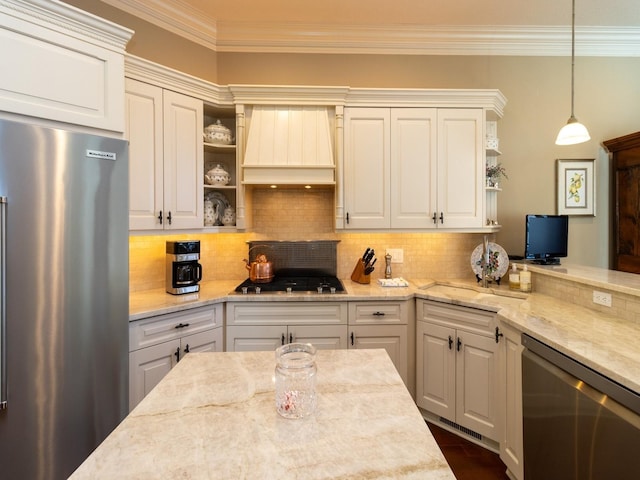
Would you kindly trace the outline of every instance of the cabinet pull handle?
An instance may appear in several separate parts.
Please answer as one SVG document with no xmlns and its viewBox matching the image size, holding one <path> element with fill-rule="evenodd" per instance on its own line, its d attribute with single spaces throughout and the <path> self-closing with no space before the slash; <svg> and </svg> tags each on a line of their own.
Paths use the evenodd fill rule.
<svg viewBox="0 0 640 480">
<path fill-rule="evenodd" d="M 347 212 L 346 216 L 346 220 L 347 224 L 351 223 L 349 221 L 349 213 Z"/>
<path fill-rule="evenodd" d="M 285 335 L 286 334 L 282 333 L 281 338 L 281 345 L 285 345 Z"/>
<path fill-rule="evenodd" d="M 440 215 L 439 219 L 440 219 L 441 224 L 443 224 L 443 212 L 441 212 Z"/>
<path fill-rule="evenodd" d="M 437 224 L 437 212 L 434 212 L 434 213 L 432 217 L 433 223 L 436 224 Z"/>
<path fill-rule="evenodd" d="M 168 224 L 171 225 L 172 223 L 172 215 L 170 211 L 169 212 L 167 216 Z"/>
<path fill-rule="evenodd" d="M 499 331 L 499 327 L 495 327 L 495 339 L 496 343 L 499 343 L 499 337 L 502 337 L 503 335 L 504 334 Z"/>
<path fill-rule="evenodd" d="M 289 335 L 289 343 L 293 343 L 293 335 L 291 332 Z"/>
<path fill-rule="evenodd" d="M 180 323 L 173 328 L 178 329 L 184 328 L 189 326 L 191 324 L 187 323 L 183 324 L 184 323 Z"/>
<path fill-rule="evenodd" d="M 180 360 L 180 347 L 178 347 L 175 352 L 174 355 L 176 357 L 176 361 L 179 362 Z"/>
<path fill-rule="evenodd" d="M 374 316 L 385 316 L 385 313 L 383 312 L 377 311 L 371 314 Z"/>
<path fill-rule="evenodd" d="M 353 345 L 354 347 L 355 339 L 354 332 L 351 332 L 350 337 L 352 347 Z"/>
<path fill-rule="evenodd" d="M 188 354 L 190 350 L 189 348 L 189 344 L 187 344 L 184 350 L 185 355 L 187 352 Z"/>
<path fill-rule="evenodd" d="M 4 196 L 0 196 L 0 411 L 8 408 L 7 359 L 7 308 L 6 306 L 7 294 L 7 218 L 8 198 Z"/>
<path fill-rule="evenodd" d="M 457 351 L 460 351 L 462 343 L 461 339 L 459 338 L 461 337 L 457 337 L 457 343 L 456 348 L 457 346 Z"/>
<path fill-rule="evenodd" d="M 448 346 L 450 350 L 452 349 L 453 341 L 453 339 L 449 334 L 448 339 Z"/>
<path fill-rule="evenodd" d="M 157 217 L 161 226 L 163 223 L 163 212 L 164 211 L 160 210 L 159 213 L 158 217 Z"/>
</svg>

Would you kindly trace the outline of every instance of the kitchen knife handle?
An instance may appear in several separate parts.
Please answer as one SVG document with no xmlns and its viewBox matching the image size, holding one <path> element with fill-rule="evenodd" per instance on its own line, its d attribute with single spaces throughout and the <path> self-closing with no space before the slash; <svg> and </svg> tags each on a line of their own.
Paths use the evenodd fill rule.
<svg viewBox="0 0 640 480">
<path fill-rule="evenodd" d="M 7 410 L 7 382 L 6 327 L 7 314 L 6 301 L 6 223 L 7 197 L 0 197 L 0 410 Z"/>
</svg>

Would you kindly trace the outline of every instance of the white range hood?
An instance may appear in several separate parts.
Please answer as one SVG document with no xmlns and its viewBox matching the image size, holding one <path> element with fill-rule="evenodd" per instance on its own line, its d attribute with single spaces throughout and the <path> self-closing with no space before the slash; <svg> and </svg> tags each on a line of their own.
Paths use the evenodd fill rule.
<svg viewBox="0 0 640 480">
<path fill-rule="evenodd" d="M 243 183 L 249 185 L 335 185 L 335 162 L 330 117 L 331 109 L 325 106 L 259 106 L 252 109 L 247 140 L 247 144 L 243 164 Z"/>
</svg>

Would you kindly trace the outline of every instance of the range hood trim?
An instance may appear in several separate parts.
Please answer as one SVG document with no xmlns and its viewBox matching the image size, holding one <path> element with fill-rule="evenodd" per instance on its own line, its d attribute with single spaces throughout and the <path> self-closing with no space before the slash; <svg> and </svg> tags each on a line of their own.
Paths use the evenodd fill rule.
<svg viewBox="0 0 640 480">
<path fill-rule="evenodd" d="M 298 166 L 294 167 L 283 165 L 263 165 L 259 166 L 244 166 L 244 179 L 241 183 L 245 185 L 335 185 L 335 166 Z"/>
</svg>

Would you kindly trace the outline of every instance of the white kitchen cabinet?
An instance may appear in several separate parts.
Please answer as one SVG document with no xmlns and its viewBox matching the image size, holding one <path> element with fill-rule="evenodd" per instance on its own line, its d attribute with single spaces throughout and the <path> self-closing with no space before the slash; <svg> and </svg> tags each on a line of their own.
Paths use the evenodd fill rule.
<svg viewBox="0 0 640 480">
<path fill-rule="evenodd" d="M 132 79 L 126 79 L 126 137 L 130 143 L 130 230 L 160 230 L 202 228 L 203 224 L 204 157 L 203 148 L 203 104 L 201 100 Z"/>
<path fill-rule="evenodd" d="M 129 406 L 131 410 L 141 401 L 184 355 L 190 352 L 215 351 L 223 351 L 223 304 L 197 308 L 176 313 L 157 316 L 131 322 L 129 329 Z"/>
<path fill-rule="evenodd" d="M 347 302 L 228 302 L 226 315 L 227 319 L 226 338 L 227 351 L 249 351 L 272 350 L 284 344 L 293 342 L 310 343 L 321 349 L 340 349 L 347 348 Z"/>
<path fill-rule="evenodd" d="M 61 2 L 12 1 L 0 4 L 0 57 L 2 61 L 2 73 L 0 77 L 0 111 L 115 132 L 121 135 L 124 130 L 123 112 L 124 98 L 124 61 L 125 47 L 134 32 Z"/>
<path fill-rule="evenodd" d="M 408 368 L 413 362 L 412 349 L 409 348 L 409 317 L 413 312 L 408 301 L 378 301 L 376 302 L 349 302 L 349 332 L 348 347 L 361 349 L 370 348 L 385 348 L 409 391 L 413 394 L 414 390 L 412 378 L 413 369 Z"/>
<path fill-rule="evenodd" d="M 436 417 L 441 417 L 459 426 L 470 430 L 495 442 L 500 439 L 498 408 L 498 346 L 495 335 L 495 313 L 476 309 L 417 299 L 417 339 L 416 352 L 417 360 L 416 399 L 418 406 Z"/>
<path fill-rule="evenodd" d="M 522 352 L 524 348 L 521 344 L 521 334 L 522 333 L 502 323 L 499 327 L 503 337 L 499 351 L 500 359 L 500 403 L 502 434 L 500 440 L 500 456 L 507 468 L 511 479 L 520 480 L 524 479 L 523 458 L 523 421 L 522 398 Z"/>
<path fill-rule="evenodd" d="M 483 226 L 485 192 L 484 187 L 485 166 L 483 132 L 484 110 L 480 108 L 359 108 L 345 108 L 344 147 L 344 193 L 346 228 L 359 229 L 390 229 L 477 228 Z"/>
<path fill-rule="evenodd" d="M 484 110 L 477 108 L 461 109 L 438 109 L 437 162 L 437 205 L 435 209 L 437 226 L 445 228 L 478 228 L 484 226 L 485 182 L 484 125 Z"/>
</svg>

